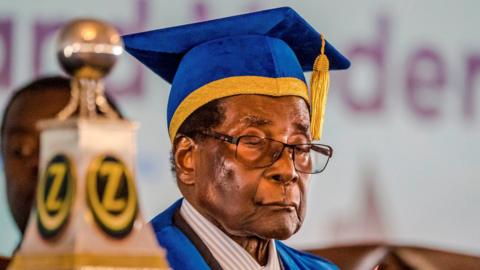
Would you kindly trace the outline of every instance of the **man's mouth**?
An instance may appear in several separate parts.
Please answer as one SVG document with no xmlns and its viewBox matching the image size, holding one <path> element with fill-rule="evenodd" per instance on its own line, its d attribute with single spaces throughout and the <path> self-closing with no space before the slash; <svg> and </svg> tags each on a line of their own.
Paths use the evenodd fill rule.
<svg viewBox="0 0 480 270">
<path fill-rule="evenodd" d="M 283 210 L 293 211 L 297 209 L 298 207 L 298 205 L 292 202 L 271 202 L 267 203 L 259 203 L 258 205 L 261 207 L 266 207 L 274 209 Z"/>
</svg>

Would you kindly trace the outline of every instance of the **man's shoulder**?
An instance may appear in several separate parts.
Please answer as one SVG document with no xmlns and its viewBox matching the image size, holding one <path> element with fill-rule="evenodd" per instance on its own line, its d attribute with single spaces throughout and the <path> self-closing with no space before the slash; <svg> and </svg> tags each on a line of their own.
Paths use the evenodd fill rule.
<svg viewBox="0 0 480 270">
<path fill-rule="evenodd" d="M 153 218 L 150 222 L 156 234 L 160 232 L 165 229 L 171 228 L 173 225 L 173 216 L 177 210 L 181 207 L 182 201 L 182 199 L 179 199 L 169 207 L 165 210 Z"/>
<path fill-rule="evenodd" d="M 171 206 L 151 220 L 151 224 L 158 242 L 166 251 L 168 260 L 170 265 L 173 269 L 208 269 L 208 268 L 200 254 L 188 238 L 173 222 L 173 217 L 175 213 L 180 207 L 182 203 L 182 199 L 180 199 Z"/>
<path fill-rule="evenodd" d="M 325 259 L 312 254 L 303 252 L 290 247 L 283 243 L 279 241 L 275 241 L 278 253 L 282 259 L 282 262 L 290 266 L 295 266 L 299 269 L 308 269 L 331 270 L 337 270 L 339 269 L 336 265 L 329 261 Z"/>
<path fill-rule="evenodd" d="M 182 199 L 179 199 L 173 204 L 168 208 L 161 213 L 154 217 L 150 222 L 154 231 L 156 237 L 160 245 L 167 249 L 176 247 L 179 243 L 184 242 L 189 240 L 173 223 L 173 217 L 175 213 L 180 207 L 182 203 Z"/>
</svg>

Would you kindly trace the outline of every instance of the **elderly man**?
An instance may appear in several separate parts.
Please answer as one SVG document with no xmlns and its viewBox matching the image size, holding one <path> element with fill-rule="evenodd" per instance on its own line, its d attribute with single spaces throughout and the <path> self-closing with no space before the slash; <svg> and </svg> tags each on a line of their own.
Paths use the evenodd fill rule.
<svg viewBox="0 0 480 270">
<path fill-rule="evenodd" d="M 338 269 L 333 264 L 318 257 L 297 251 L 276 240 L 287 239 L 299 230 L 305 217 L 306 197 L 310 175 L 324 170 L 333 151 L 330 146 L 311 142 L 320 136 L 328 84 L 328 69 L 347 69 L 350 63 L 291 8 L 280 8 L 211 21 L 124 36 L 126 50 L 163 78 L 172 84 L 168 105 L 168 127 L 173 150 L 172 156 L 178 185 L 184 197 L 152 220 L 152 224 L 159 242 L 166 250 L 170 265 L 176 269 Z M 303 72 L 314 69 L 311 98 L 308 93 Z"/>
</svg>

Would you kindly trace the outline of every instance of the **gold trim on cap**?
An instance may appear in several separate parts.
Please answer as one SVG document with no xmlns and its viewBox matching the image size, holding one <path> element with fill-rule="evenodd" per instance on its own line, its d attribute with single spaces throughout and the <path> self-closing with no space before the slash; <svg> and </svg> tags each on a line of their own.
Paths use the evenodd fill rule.
<svg viewBox="0 0 480 270">
<path fill-rule="evenodd" d="M 173 141 L 182 123 L 196 110 L 207 103 L 211 101 L 225 97 L 243 94 L 253 94 L 273 96 L 298 96 L 309 102 L 309 97 L 307 87 L 304 81 L 297 78 L 291 77 L 275 78 L 256 76 L 235 76 L 214 81 L 207 84 L 190 93 L 180 104 L 177 108 L 170 122 L 169 129 L 170 140 Z"/>
</svg>

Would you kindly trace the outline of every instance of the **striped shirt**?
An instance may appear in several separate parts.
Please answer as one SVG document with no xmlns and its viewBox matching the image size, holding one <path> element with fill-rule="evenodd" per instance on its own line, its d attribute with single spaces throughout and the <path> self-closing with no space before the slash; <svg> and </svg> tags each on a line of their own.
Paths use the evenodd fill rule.
<svg viewBox="0 0 480 270">
<path fill-rule="evenodd" d="M 180 214 L 208 248 L 221 267 L 225 270 L 280 270 L 280 266 L 276 249 L 275 242 L 270 240 L 269 245 L 268 260 L 266 266 L 261 266 L 247 251 L 199 213 L 186 199 L 184 199 L 180 210 Z"/>
</svg>

